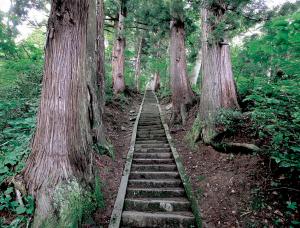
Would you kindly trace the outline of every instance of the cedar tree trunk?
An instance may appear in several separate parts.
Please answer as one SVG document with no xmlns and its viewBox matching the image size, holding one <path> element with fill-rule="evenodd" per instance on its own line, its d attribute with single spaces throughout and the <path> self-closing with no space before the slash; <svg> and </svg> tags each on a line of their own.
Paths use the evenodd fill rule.
<svg viewBox="0 0 300 228">
<path fill-rule="evenodd" d="M 103 105 L 105 102 L 105 56 L 104 35 L 104 0 L 97 0 L 97 47 L 96 51 L 97 55 L 97 76 L 100 93 L 102 100 Z"/>
<path fill-rule="evenodd" d="M 193 94 L 187 74 L 187 69 L 185 47 L 185 36 L 184 23 L 179 19 L 175 19 L 173 18 L 170 24 L 171 33 L 170 50 L 170 65 L 171 87 L 172 93 L 173 111 L 171 123 L 179 122 L 185 123 L 187 108 L 188 104 L 192 103 L 193 98 Z"/>
<path fill-rule="evenodd" d="M 100 107 L 100 95 L 97 83 L 95 50 L 96 46 L 96 5 L 94 0 L 53 0 L 48 25 L 48 35 L 45 50 L 45 61 L 41 100 L 37 121 L 37 127 L 32 144 L 32 152 L 23 173 L 25 182 L 30 194 L 35 197 L 36 203 L 35 226 L 39 227 L 45 219 L 55 216 L 60 208 L 55 208 L 54 203 L 58 186 L 67 186 L 73 180 L 83 189 L 87 190 L 94 178 L 92 166 L 93 147 L 101 141 L 102 133 Z"/>
<path fill-rule="evenodd" d="M 160 88 L 160 73 L 159 72 L 155 72 L 154 77 L 154 83 L 153 83 L 154 85 L 153 89 L 155 92 L 159 90 Z"/>
<path fill-rule="evenodd" d="M 139 83 L 140 85 L 139 79 L 141 72 L 141 61 L 142 51 L 144 39 L 142 38 L 141 37 L 138 48 L 137 53 L 135 68 L 135 82 L 137 91 L 139 91 L 140 88 Z"/>
<path fill-rule="evenodd" d="M 125 45 L 126 43 L 124 35 L 124 20 L 126 15 L 126 11 L 125 0 L 121 0 L 121 8 L 119 12 L 117 26 L 116 36 L 113 47 L 112 56 L 112 68 L 113 86 L 113 90 L 115 94 L 117 94 L 122 93 L 125 89 L 124 68 L 125 68 L 124 63 L 125 65 Z"/>
<path fill-rule="evenodd" d="M 206 9 L 202 9 L 202 36 L 203 74 L 203 79 L 201 93 L 199 114 L 202 127 L 200 133 L 202 138 L 205 143 L 210 143 L 216 134 L 215 127 L 215 118 L 218 111 L 222 108 L 239 108 L 237 98 L 237 94 L 233 77 L 229 46 L 226 42 L 210 41 L 209 38 L 213 30 L 212 26 L 208 19 L 213 13 Z"/>
</svg>

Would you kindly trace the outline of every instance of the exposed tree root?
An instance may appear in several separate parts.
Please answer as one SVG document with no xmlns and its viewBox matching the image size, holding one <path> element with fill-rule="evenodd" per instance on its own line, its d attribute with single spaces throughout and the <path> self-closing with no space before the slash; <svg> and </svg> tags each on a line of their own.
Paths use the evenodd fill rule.
<svg viewBox="0 0 300 228">
<path fill-rule="evenodd" d="M 23 196 L 27 195 L 27 193 L 24 181 L 23 180 L 20 176 L 16 175 L 16 176 L 11 177 L 7 179 L 7 183 L 9 184 L 13 184 L 15 189 L 19 191 Z"/>
<path fill-rule="evenodd" d="M 217 143 L 213 141 L 209 144 L 213 146 L 213 148 L 219 151 L 226 153 L 240 153 L 245 154 L 256 153 L 262 150 L 254 144 L 243 143 L 225 142 Z"/>
<path fill-rule="evenodd" d="M 216 132 L 213 128 L 205 128 L 201 125 L 200 129 L 193 137 L 195 143 L 198 141 L 202 140 L 205 144 L 210 145 L 216 150 L 225 153 L 241 153 L 246 154 L 257 153 L 261 151 L 259 147 L 254 144 L 247 143 L 229 142 L 223 141 L 223 139 L 226 133 L 226 131 L 221 132 L 217 133 Z"/>
</svg>

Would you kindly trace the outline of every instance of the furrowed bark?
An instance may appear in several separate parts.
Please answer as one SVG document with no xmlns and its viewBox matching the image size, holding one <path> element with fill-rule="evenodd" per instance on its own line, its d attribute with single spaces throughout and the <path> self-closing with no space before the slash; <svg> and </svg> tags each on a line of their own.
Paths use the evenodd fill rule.
<svg viewBox="0 0 300 228">
<path fill-rule="evenodd" d="M 101 99 L 104 108 L 105 98 L 105 55 L 104 34 L 104 0 L 97 0 L 97 45 L 96 49 L 97 57 L 97 74 L 98 84 L 100 92 Z"/>
<path fill-rule="evenodd" d="M 125 61 L 125 45 L 126 43 L 124 35 L 124 20 L 126 16 L 126 8 L 125 4 L 126 4 L 125 0 L 120 0 L 120 3 L 121 7 L 118 16 L 118 18 L 116 36 L 113 48 L 112 55 L 112 68 L 113 86 L 113 90 L 115 94 L 117 94 L 122 93 L 125 89 L 124 71 L 125 65 L 124 67 Z"/>
<path fill-rule="evenodd" d="M 205 143 L 210 143 L 216 134 L 215 129 L 215 118 L 218 112 L 222 108 L 239 108 L 236 90 L 233 77 L 230 55 L 229 45 L 224 42 L 221 43 L 213 40 L 209 42 L 209 38 L 213 30 L 211 23 L 209 23 L 208 18 L 214 14 L 207 9 L 202 9 L 202 49 L 203 63 L 202 72 L 203 78 L 200 102 L 199 116 L 202 126 L 201 133 L 201 137 Z M 219 15 L 220 18 L 223 15 Z"/>
<path fill-rule="evenodd" d="M 187 107 L 188 104 L 192 103 L 193 98 L 193 94 L 189 80 L 187 74 L 186 56 L 185 49 L 185 36 L 184 23 L 179 19 L 173 18 L 170 25 L 171 30 L 170 53 L 170 64 L 171 86 L 172 93 L 173 111 L 171 123 L 185 123 Z"/>
<path fill-rule="evenodd" d="M 88 190 L 94 179 L 92 159 L 94 145 L 100 143 L 103 137 L 99 97 L 100 93 L 97 85 L 96 62 L 95 50 L 96 46 L 96 5 L 94 0 L 67 0 L 63 1 L 53 0 L 48 25 L 48 35 L 45 50 L 45 61 L 41 100 L 37 121 L 37 128 L 32 144 L 32 151 L 23 172 L 24 179 L 29 193 L 35 197 L 36 203 L 35 221 L 34 226 L 39 228 L 44 220 L 59 215 L 59 208 L 55 208 L 54 202 L 56 197 L 55 192 L 59 186 L 67 186 L 71 181 L 75 181 L 83 189 Z"/>
</svg>

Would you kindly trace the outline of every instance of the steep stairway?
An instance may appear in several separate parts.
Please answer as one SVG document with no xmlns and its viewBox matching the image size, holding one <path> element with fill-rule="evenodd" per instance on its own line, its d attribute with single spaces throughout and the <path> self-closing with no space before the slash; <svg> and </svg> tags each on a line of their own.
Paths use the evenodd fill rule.
<svg viewBox="0 0 300 228">
<path fill-rule="evenodd" d="M 157 106 L 157 101 L 155 95 L 152 91 L 146 91 L 144 102 L 138 125 L 132 163 L 128 181 L 121 221 L 121 227 L 195 227 L 195 218 L 191 210 L 191 206 L 186 195 L 177 167 L 160 118 L 159 110 Z"/>
</svg>

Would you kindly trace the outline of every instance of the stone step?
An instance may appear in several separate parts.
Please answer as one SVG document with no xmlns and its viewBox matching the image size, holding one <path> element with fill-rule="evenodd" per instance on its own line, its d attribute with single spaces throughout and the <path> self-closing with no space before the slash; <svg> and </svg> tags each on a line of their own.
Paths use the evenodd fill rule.
<svg viewBox="0 0 300 228">
<path fill-rule="evenodd" d="M 178 187 L 182 187 L 182 183 L 180 179 L 130 179 L 128 183 L 129 188 L 130 187 L 134 187 L 153 188 L 161 188 Z"/>
<path fill-rule="evenodd" d="M 134 228 L 141 227 L 173 228 L 177 227 L 182 228 L 195 227 L 195 219 L 191 211 L 191 205 L 187 198 L 177 168 L 160 116 L 160 112 L 158 108 L 156 96 L 152 91 L 146 90 L 142 111 L 139 120 L 135 142 L 135 150 L 133 154 L 133 158 L 127 186 L 120 227 Z"/>
<path fill-rule="evenodd" d="M 152 140 L 163 140 L 168 138 L 164 135 L 165 136 L 152 136 L 154 135 L 150 136 L 137 137 L 138 139 L 147 140 L 147 139 Z"/>
<path fill-rule="evenodd" d="M 161 125 L 161 121 L 159 120 L 155 121 L 139 121 L 139 125 Z"/>
<path fill-rule="evenodd" d="M 165 164 L 159 165 L 155 164 L 145 165 L 139 165 L 133 164 L 131 168 L 132 168 L 132 171 L 175 171 L 177 170 L 177 166 L 175 164 L 173 165 Z"/>
<path fill-rule="evenodd" d="M 159 127 L 163 128 L 163 125 L 161 124 L 159 125 L 158 123 L 158 126 L 151 126 L 153 125 L 145 126 L 139 126 L 138 129 L 142 128 L 147 129 L 152 127 L 153 128 L 157 127 L 155 128 Z"/>
<path fill-rule="evenodd" d="M 155 115 L 149 116 L 141 116 L 140 119 L 142 121 L 160 121 L 161 120 L 159 116 L 159 114 Z"/>
<path fill-rule="evenodd" d="M 155 130 L 151 129 L 140 129 L 136 132 L 139 134 L 165 134 L 165 131 L 163 129 L 159 130 L 153 129 Z"/>
<path fill-rule="evenodd" d="M 157 126 L 155 127 L 162 126 L 161 122 L 155 123 L 143 123 L 139 122 L 138 126 L 144 127 L 147 126 L 151 126 L 149 127 L 153 126 Z"/>
<path fill-rule="evenodd" d="M 167 153 L 171 152 L 171 148 L 141 148 L 139 149 L 135 149 L 135 152 L 140 153 Z"/>
<path fill-rule="evenodd" d="M 146 144 L 147 143 L 141 144 L 136 144 L 135 147 L 136 149 L 149 148 L 170 148 L 169 144 L 165 143 L 152 143 L 153 142 Z"/>
<path fill-rule="evenodd" d="M 174 159 L 133 159 L 133 164 L 175 164 L 175 163 Z"/>
<path fill-rule="evenodd" d="M 187 211 L 191 209 L 189 201 L 185 198 L 181 198 L 177 197 L 177 198 L 145 198 L 133 199 L 129 198 L 125 199 L 124 210 L 127 211 L 133 210 L 136 211 L 148 211 L 153 212 L 153 211 L 157 212 L 159 211 L 164 212 L 183 211 Z"/>
<path fill-rule="evenodd" d="M 133 158 L 146 158 L 144 159 L 148 158 L 153 159 L 151 158 L 157 159 L 157 158 L 161 159 L 159 158 L 163 159 L 168 158 L 173 158 L 172 153 L 137 153 L 135 152 L 133 156 Z"/>
<path fill-rule="evenodd" d="M 151 118 L 146 118 L 140 117 L 140 122 L 143 123 L 161 123 L 161 121 L 159 117 L 160 116 L 156 116 Z"/>
<path fill-rule="evenodd" d="M 136 144 L 166 144 L 168 143 L 167 139 L 161 140 L 148 140 L 136 139 Z"/>
<path fill-rule="evenodd" d="M 178 197 L 183 197 L 185 196 L 185 192 L 183 188 L 128 188 L 127 190 L 126 197 L 130 198 L 132 197 L 136 198 L 153 197 L 163 198 Z"/>
<path fill-rule="evenodd" d="M 132 171 L 130 174 L 129 178 L 132 179 L 169 179 L 180 178 L 179 173 L 174 171 L 170 172 L 148 172 L 136 171 Z"/>
<path fill-rule="evenodd" d="M 163 129 L 163 125 L 161 124 L 156 125 L 154 127 L 154 125 L 140 126 L 138 124 L 138 129 L 142 129 L 140 128 L 147 129 L 151 128 L 149 129 L 153 128 L 154 129 L 160 127 Z"/>
<path fill-rule="evenodd" d="M 122 214 L 122 223 L 121 225 L 126 227 L 144 227 L 167 228 L 188 228 L 195 227 L 195 219 L 192 213 L 190 212 L 184 212 L 186 213 L 178 212 L 159 212 L 159 213 L 132 211 L 124 211 Z"/>
<path fill-rule="evenodd" d="M 138 128 L 138 131 L 164 131 L 163 127 L 161 126 L 157 126 L 159 127 L 152 127 L 146 128 L 146 129 L 142 127 L 143 128 Z"/>
<path fill-rule="evenodd" d="M 148 138 L 152 139 L 150 138 L 164 137 L 166 136 L 165 133 L 137 133 L 137 137 L 140 138 Z"/>
</svg>

